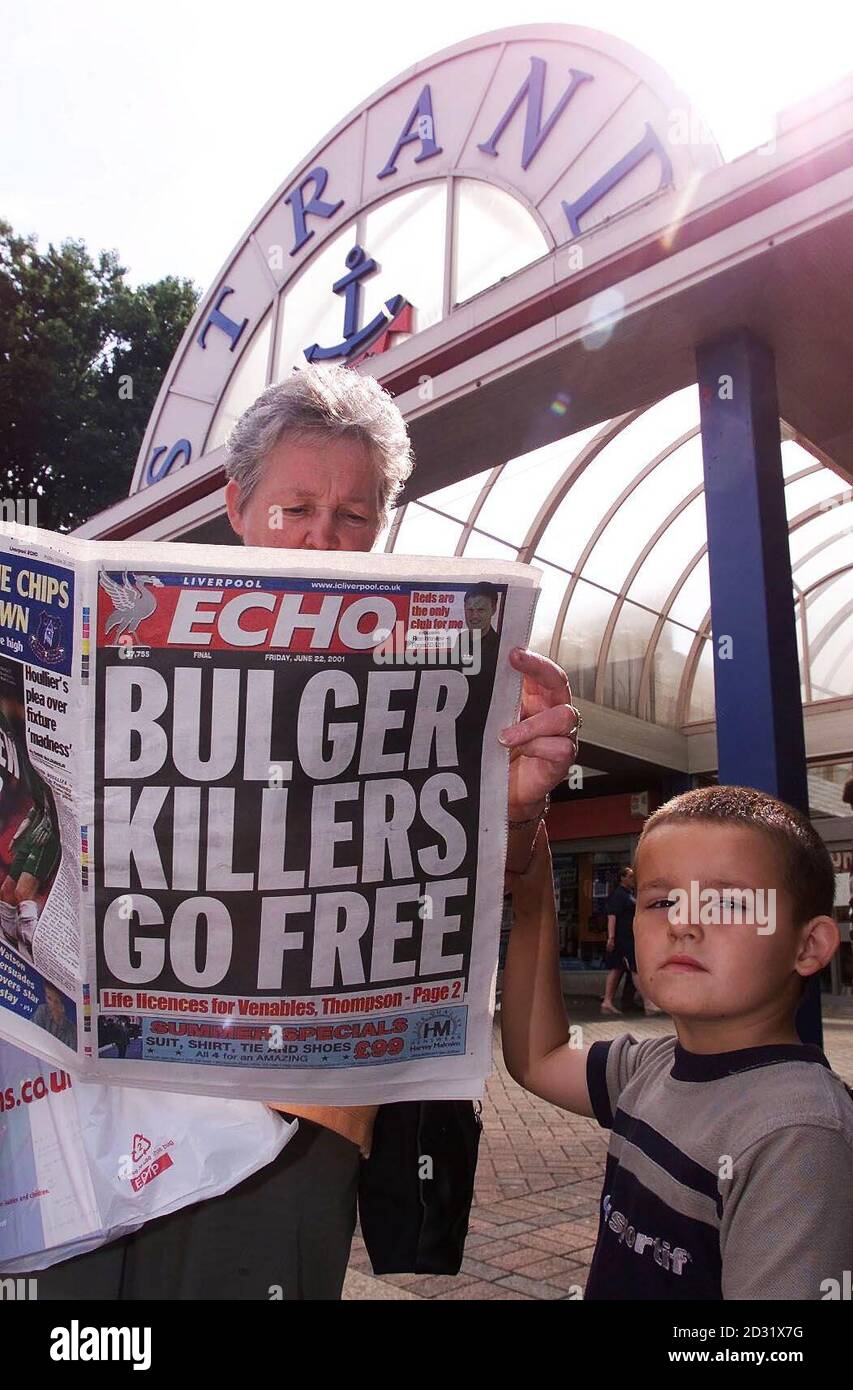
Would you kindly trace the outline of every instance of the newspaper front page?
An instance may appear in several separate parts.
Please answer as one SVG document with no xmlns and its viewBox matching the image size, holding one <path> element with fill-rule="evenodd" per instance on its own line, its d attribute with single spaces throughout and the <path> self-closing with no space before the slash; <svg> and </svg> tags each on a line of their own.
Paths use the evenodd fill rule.
<svg viewBox="0 0 853 1390">
<path fill-rule="evenodd" d="M 491 1026 L 506 851 L 508 757 L 497 736 L 517 715 L 521 684 L 507 653 L 528 642 L 539 574 L 513 563 L 163 543 L 86 542 L 7 522 L 0 540 L 0 1036 L 86 1079 L 231 1097 L 354 1105 L 406 1099 L 477 1096 L 491 1068 Z"/>
</svg>

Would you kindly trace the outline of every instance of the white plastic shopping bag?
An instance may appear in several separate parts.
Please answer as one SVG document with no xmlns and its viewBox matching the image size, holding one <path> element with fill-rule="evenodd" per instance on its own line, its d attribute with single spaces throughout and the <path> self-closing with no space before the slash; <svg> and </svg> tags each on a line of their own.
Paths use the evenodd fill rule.
<svg viewBox="0 0 853 1390">
<path fill-rule="evenodd" d="M 260 1102 L 223 1099 L 86 1083 L 12 1045 L 0 1041 L 0 1272 L 9 1274 L 42 1269 L 138 1229 L 144 1222 L 192 1203 L 220 1195 L 273 1160 L 294 1134 L 299 1122 L 287 1123 Z"/>
</svg>

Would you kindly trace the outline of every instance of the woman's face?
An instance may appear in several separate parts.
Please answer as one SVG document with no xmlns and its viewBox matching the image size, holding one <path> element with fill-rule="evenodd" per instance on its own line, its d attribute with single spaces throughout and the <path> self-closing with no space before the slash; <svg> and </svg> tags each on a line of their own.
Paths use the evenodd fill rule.
<svg viewBox="0 0 853 1390">
<path fill-rule="evenodd" d="M 383 520 L 378 511 L 376 470 L 363 446 L 355 440 L 308 438 L 282 440 L 267 456 L 259 482 L 241 511 L 239 484 L 230 479 L 224 491 L 230 524 L 246 545 L 312 550 L 370 551 L 381 529 Z"/>
</svg>

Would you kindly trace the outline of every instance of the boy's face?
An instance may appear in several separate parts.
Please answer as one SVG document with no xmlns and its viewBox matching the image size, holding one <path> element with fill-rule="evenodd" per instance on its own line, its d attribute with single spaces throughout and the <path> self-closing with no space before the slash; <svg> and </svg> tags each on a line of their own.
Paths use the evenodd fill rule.
<svg viewBox="0 0 853 1390">
<path fill-rule="evenodd" d="M 799 986 L 792 978 L 802 935 L 794 926 L 791 903 L 774 846 L 761 832 L 744 826 L 701 822 L 690 824 L 665 824 L 649 832 L 635 860 L 637 902 L 634 929 L 641 991 L 676 1018 L 733 1020 L 775 1011 L 788 991 L 793 1005 L 799 997 Z M 726 890 L 748 890 L 740 895 Z"/>
</svg>

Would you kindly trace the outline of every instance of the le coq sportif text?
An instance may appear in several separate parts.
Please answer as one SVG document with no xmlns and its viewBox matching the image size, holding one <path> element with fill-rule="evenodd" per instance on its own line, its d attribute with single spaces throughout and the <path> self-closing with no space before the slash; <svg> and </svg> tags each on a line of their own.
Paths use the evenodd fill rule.
<svg viewBox="0 0 853 1390">
<path fill-rule="evenodd" d="M 358 681 L 346 670 L 325 669 L 281 689 L 281 670 L 177 666 L 169 671 L 119 664 L 106 669 L 103 696 L 103 889 L 108 900 L 102 919 L 104 961 L 115 981 L 147 985 L 171 978 L 190 989 L 212 990 L 225 984 L 241 946 L 240 907 L 259 910 L 255 988 L 287 993 L 296 974 L 316 990 L 460 973 L 460 911 L 471 890 L 469 873 L 459 872 L 477 828 L 468 808 L 469 788 L 460 771 L 460 722 L 471 692 L 466 675 L 456 670 L 372 670 Z M 176 892 L 182 895 L 166 921 L 161 899 Z M 251 836 L 251 853 L 235 865 L 235 847 Z"/>
</svg>

